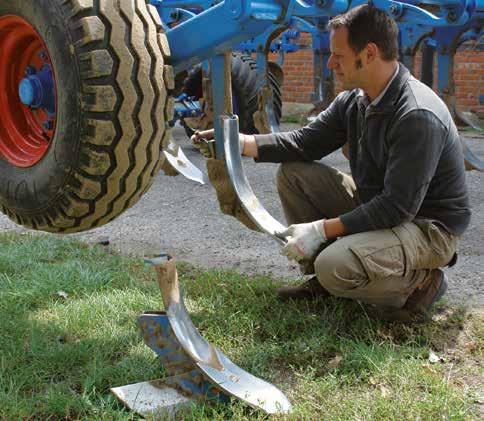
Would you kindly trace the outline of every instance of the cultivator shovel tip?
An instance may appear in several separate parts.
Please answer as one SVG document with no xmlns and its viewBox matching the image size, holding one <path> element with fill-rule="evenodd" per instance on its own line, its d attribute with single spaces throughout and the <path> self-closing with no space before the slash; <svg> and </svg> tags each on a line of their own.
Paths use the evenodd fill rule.
<svg viewBox="0 0 484 421">
<path fill-rule="evenodd" d="M 194 401 L 180 393 L 175 389 L 162 384 L 161 380 L 151 382 L 142 382 L 114 388 L 111 388 L 111 391 L 121 403 L 134 412 L 142 416 L 146 417 L 150 416 L 162 419 L 170 419 L 175 417 L 176 413 L 183 409 L 194 405 Z"/>
</svg>

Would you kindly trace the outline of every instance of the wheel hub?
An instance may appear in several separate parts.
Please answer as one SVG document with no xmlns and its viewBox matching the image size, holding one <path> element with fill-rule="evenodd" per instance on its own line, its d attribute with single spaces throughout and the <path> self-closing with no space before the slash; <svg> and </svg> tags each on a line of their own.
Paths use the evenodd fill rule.
<svg viewBox="0 0 484 421">
<path fill-rule="evenodd" d="M 10 15 L 0 17 L 0 78 L 0 142 L 0 157 L 17 167 L 31 167 L 40 161 L 45 155 L 54 136 L 56 124 L 56 85 L 50 57 L 48 51 L 42 38 L 31 24 L 21 17 Z"/>
<path fill-rule="evenodd" d="M 29 75 L 22 79 L 19 85 L 19 96 L 22 103 L 34 109 L 42 108 L 46 110 L 49 115 L 55 114 L 55 101 L 53 79 L 51 70 L 49 66 L 45 65 L 39 72 Z M 26 73 L 32 71 L 30 67 Z"/>
</svg>

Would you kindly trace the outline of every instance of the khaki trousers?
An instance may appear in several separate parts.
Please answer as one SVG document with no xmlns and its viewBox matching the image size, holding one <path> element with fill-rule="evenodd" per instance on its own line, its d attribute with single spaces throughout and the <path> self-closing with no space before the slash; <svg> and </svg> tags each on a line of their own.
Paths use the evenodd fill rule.
<svg viewBox="0 0 484 421">
<path fill-rule="evenodd" d="M 459 237 L 450 234 L 444 229 L 429 220 L 418 219 L 392 228 L 366 232 L 345 236 L 327 245 L 316 258 L 314 265 L 316 275 L 322 286 L 335 296 L 354 299 L 370 304 L 384 307 L 401 308 L 409 296 L 423 281 L 431 270 L 448 265 L 455 253 Z M 335 169 L 316 162 L 296 162 L 281 164 L 277 176 L 277 187 L 288 224 L 308 222 L 324 218 L 334 218 L 355 208 L 358 204 L 355 185 L 352 177 Z"/>
</svg>

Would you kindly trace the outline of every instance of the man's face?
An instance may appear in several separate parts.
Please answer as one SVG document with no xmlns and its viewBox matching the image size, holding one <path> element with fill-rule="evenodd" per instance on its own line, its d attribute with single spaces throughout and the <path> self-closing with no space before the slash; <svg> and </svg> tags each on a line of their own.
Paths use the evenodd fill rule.
<svg viewBox="0 0 484 421">
<path fill-rule="evenodd" d="M 331 55 L 328 61 L 328 68 L 334 71 L 338 80 L 341 82 L 344 90 L 349 90 L 357 88 L 362 88 L 365 76 L 365 72 L 363 68 L 363 59 L 362 59 L 365 49 L 357 54 L 352 50 L 348 42 L 348 29 L 345 27 L 341 27 L 331 31 L 330 38 L 330 43 Z"/>
</svg>

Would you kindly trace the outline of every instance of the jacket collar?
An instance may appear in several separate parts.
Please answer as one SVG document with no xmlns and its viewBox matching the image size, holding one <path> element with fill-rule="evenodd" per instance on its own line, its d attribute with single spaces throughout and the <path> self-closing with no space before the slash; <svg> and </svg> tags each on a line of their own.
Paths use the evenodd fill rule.
<svg viewBox="0 0 484 421">
<path fill-rule="evenodd" d="M 401 63 L 399 63 L 399 68 L 398 72 L 385 93 L 376 106 L 372 106 L 370 105 L 366 111 L 366 115 L 373 113 L 385 113 L 392 112 L 395 108 L 395 106 L 400 96 L 401 90 L 410 77 L 410 71 Z M 364 92 L 359 88 L 356 98 L 359 109 L 365 108 L 363 104 Z"/>
</svg>

